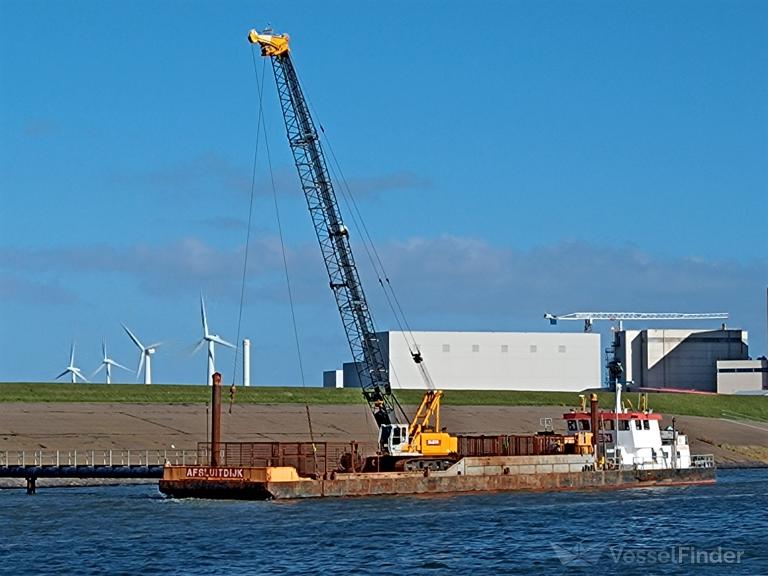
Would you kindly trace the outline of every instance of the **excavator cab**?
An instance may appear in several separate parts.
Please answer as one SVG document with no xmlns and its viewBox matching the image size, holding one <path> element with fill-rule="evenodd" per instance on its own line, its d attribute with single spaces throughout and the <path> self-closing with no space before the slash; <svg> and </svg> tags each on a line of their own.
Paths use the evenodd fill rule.
<svg viewBox="0 0 768 576">
<path fill-rule="evenodd" d="M 386 424 L 379 427 L 379 448 L 383 454 L 396 455 L 409 454 L 409 424 Z"/>
</svg>

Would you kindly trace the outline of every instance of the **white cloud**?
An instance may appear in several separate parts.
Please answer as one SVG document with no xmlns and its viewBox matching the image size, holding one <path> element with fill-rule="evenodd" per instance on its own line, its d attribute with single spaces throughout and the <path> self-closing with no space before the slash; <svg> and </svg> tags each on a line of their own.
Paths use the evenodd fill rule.
<svg viewBox="0 0 768 576">
<path fill-rule="evenodd" d="M 514 329 L 513 319 L 540 317 L 544 312 L 563 313 L 583 311 L 731 312 L 733 324 L 752 327 L 762 339 L 763 300 L 768 279 L 768 261 L 764 259 L 747 262 L 658 257 L 630 246 L 601 247 L 575 242 L 565 242 L 528 250 L 492 245 L 480 239 L 450 236 L 414 238 L 377 247 L 412 324 L 428 329 L 450 322 L 457 328 Z M 0 249 L 0 266 L 17 282 L 40 286 L 37 292 L 18 289 L 4 289 L 4 300 L 22 299 L 28 302 L 31 295 L 72 301 L 78 290 L 78 282 L 99 283 L 99 275 L 118 275 L 155 298 L 171 300 L 201 288 L 226 300 L 239 301 L 243 261 L 243 247 L 220 248 L 190 236 L 164 245 L 141 244 L 122 248 L 99 245 L 60 249 Z M 248 266 L 248 301 L 286 302 L 286 294 L 280 243 L 274 236 L 253 239 Z M 295 298 L 298 303 L 328 305 L 328 290 L 320 253 L 314 243 L 288 247 L 287 256 Z M 360 248 L 356 247 L 365 287 L 378 318 L 387 318 L 386 304 Z M 60 290 L 56 297 L 56 286 L 67 285 L 70 296 Z"/>
</svg>

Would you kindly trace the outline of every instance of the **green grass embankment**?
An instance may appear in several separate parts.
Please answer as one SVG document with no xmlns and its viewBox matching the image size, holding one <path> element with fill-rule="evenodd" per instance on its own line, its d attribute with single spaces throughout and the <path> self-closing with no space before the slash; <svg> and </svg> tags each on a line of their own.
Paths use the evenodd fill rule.
<svg viewBox="0 0 768 576">
<path fill-rule="evenodd" d="M 203 386 L 178 385 L 90 384 L 2 383 L 0 387 L 0 402 L 89 402 L 112 403 L 204 403 L 210 399 L 210 388 Z M 768 397 L 747 396 L 699 395 L 653 393 L 649 395 L 651 409 L 660 413 L 722 418 L 768 421 Z M 254 387 L 246 388 L 239 386 L 236 393 L 236 402 L 254 404 L 308 403 L 314 405 L 355 404 L 362 402 L 360 391 L 355 389 L 339 389 L 283 387 Z M 555 406 L 572 407 L 578 404 L 578 394 L 569 392 L 496 391 L 460 391 L 446 391 L 443 401 L 444 405 L 531 406 Z M 418 390 L 395 390 L 401 404 L 408 405 L 418 404 L 423 393 Z M 614 404 L 614 394 L 600 391 L 600 407 L 609 408 Z M 636 406 L 638 394 L 633 392 L 623 395 Z M 228 387 L 224 386 L 223 396 L 228 401 Z"/>
</svg>

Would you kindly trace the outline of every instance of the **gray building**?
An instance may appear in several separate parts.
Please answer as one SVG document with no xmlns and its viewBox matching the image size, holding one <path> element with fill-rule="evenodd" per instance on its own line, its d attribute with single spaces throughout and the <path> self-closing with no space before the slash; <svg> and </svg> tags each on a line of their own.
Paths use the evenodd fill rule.
<svg viewBox="0 0 768 576">
<path fill-rule="evenodd" d="M 332 370 L 330 371 L 323 371 L 323 387 L 328 388 L 343 388 L 343 370 Z"/>
<path fill-rule="evenodd" d="M 414 332 L 413 337 L 421 352 L 430 377 L 438 389 L 578 391 L 600 387 L 600 343 L 598 334 L 570 333 L 465 332 Z M 393 389 L 426 389 L 426 384 L 418 366 L 413 360 L 403 332 L 391 331 L 378 334 Z M 355 363 L 344 363 L 343 387 L 359 387 L 359 380 Z"/>
<path fill-rule="evenodd" d="M 729 329 L 713 330 L 650 329 L 646 330 L 622 330 L 615 334 L 614 349 L 615 357 L 624 367 L 624 380 L 637 387 L 654 388 L 670 388 L 716 392 L 718 388 L 718 360 L 748 360 L 748 335 L 746 331 Z"/>
<path fill-rule="evenodd" d="M 723 394 L 758 394 L 762 392 L 768 395 L 768 360 L 764 357 L 757 360 L 717 361 L 717 392 Z"/>
</svg>

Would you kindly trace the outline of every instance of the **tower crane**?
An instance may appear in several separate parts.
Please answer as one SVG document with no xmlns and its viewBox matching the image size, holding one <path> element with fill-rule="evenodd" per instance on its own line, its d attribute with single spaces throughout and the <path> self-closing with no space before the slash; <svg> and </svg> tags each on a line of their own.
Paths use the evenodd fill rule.
<svg viewBox="0 0 768 576">
<path fill-rule="evenodd" d="M 328 274 L 330 287 L 333 292 L 354 362 L 357 367 L 363 395 L 370 407 L 377 425 L 380 452 L 401 467 L 440 467 L 457 452 L 457 438 L 441 431 L 439 421 L 441 391 L 433 389 L 427 390 L 414 418 L 408 422 L 391 389 L 389 373 L 350 246 L 349 231 L 344 224 L 319 137 L 292 61 L 288 35 L 250 30 L 248 37 L 250 43 L 260 47 L 262 56 L 270 58 L 272 65 L 289 144 Z M 413 356 L 418 365 L 423 361 L 418 351 Z"/>
<path fill-rule="evenodd" d="M 619 321 L 619 330 L 623 329 L 623 320 L 701 320 L 728 319 L 728 313 L 647 313 L 625 312 L 578 312 L 564 315 L 555 315 L 548 313 L 544 313 L 544 318 L 550 321 L 550 325 L 555 325 L 562 320 L 580 320 L 584 321 L 584 332 L 591 332 L 592 328 L 593 322 L 597 320 Z"/>
</svg>

